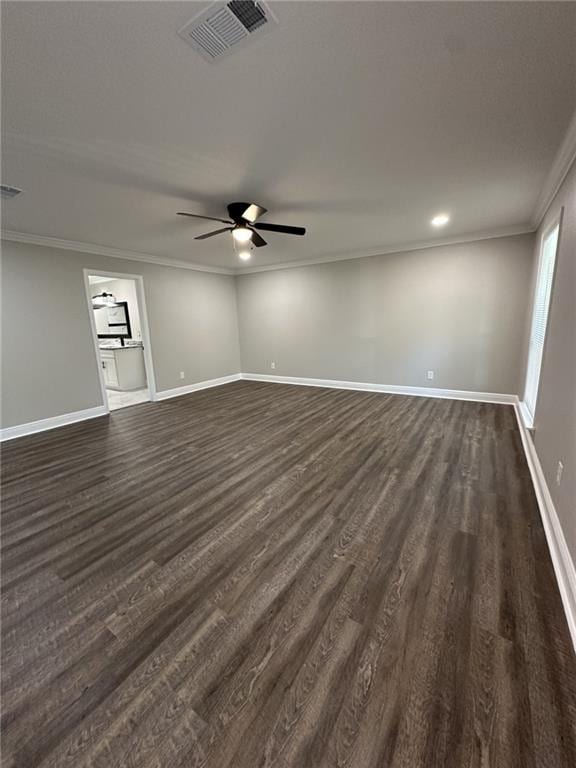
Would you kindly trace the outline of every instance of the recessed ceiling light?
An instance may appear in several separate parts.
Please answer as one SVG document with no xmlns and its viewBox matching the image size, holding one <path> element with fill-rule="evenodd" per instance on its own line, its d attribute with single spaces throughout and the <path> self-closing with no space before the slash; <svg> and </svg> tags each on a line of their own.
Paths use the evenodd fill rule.
<svg viewBox="0 0 576 768">
<path fill-rule="evenodd" d="M 250 260 L 251 256 L 250 252 L 246 251 L 242 251 L 238 253 L 240 260 L 246 261 Z"/>
<path fill-rule="evenodd" d="M 435 227 L 441 227 L 446 225 L 450 220 L 450 215 L 442 213 L 435 216 L 431 219 L 431 225 Z"/>
<path fill-rule="evenodd" d="M 233 236 L 236 241 L 244 243 L 249 241 L 252 236 L 252 232 L 249 228 L 245 227 L 238 227 L 233 230 Z"/>
</svg>

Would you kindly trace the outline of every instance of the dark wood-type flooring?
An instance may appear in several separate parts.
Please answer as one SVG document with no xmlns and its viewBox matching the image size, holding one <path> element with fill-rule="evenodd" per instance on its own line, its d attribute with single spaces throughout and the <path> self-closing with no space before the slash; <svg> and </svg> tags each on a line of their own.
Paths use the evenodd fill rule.
<svg viewBox="0 0 576 768">
<path fill-rule="evenodd" d="M 3 768 L 63 767 L 358 768 L 575 768 L 576 764 L 576 664 L 512 407 L 240 381 L 162 403 L 138 405 L 107 417 L 10 442 L 3 448 Z"/>
</svg>

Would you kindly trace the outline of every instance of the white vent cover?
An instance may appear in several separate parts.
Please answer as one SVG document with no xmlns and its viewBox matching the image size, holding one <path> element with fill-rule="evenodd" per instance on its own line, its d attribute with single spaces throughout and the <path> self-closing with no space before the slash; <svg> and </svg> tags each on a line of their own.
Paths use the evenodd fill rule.
<svg viewBox="0 0 576 768">
<path fill-rule="evenodd" d="M 231 0 L 224 2 L 218 0 L 192 19 L 178 31 L 179 35 L 208 61 L 212 62 L 221 59 L 234 50 L 244 46 L 250 39 L 268 32 L 278 23 L 270 10 L 264 3 L 253 0 Z"/>
</svg>

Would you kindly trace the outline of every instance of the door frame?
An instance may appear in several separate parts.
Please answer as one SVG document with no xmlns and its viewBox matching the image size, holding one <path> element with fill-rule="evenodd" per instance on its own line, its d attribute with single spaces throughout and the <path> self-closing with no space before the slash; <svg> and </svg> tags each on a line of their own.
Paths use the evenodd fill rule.
<svg viewBox="0 0 576 768">
<path fill-rule="evenodd" d="M 90 268 L 84 268 L 83 270 L 86 300 L 93 340 L 94 350 L 104 407 L 110 412 L 102 368 L 100 362 L 99 345 L 91 297 L 92 290 L 89 281 L 89 275 L 108 277 L 112 279 L 126 279 L 135 280 L 136 294 L 140 319 L 146 377 L 151 402 L 157 401 L 157 392 L 154 371 L 144 287 L 143 275 L 115 272 L 106 269 Z"/>
</svg>

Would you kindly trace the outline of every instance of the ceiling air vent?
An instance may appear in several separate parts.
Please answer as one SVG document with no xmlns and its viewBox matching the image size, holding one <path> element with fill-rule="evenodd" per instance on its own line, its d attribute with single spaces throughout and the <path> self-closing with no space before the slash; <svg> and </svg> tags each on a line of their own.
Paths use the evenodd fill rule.
<svg viewBox="0 0 576 768">
<path fill-rule="evenodd" d="M 270 10 L 264 3 L 251 0 L 230 0 L 230 2 L 215 2 L 180 29 L 177 33 L 208 61 L 212 62 L 224 57 L 234 50 L 244 46 L 250 39 L 267 33 L 277 22 Z"/>
<path fill-rule="evenodd" d="M 0 197 L 3 199 L 10 199 L 15 197 L 21 194 L 22 190 L 18 188 L 6 185 L 0 185 Z"/>
</svg>

